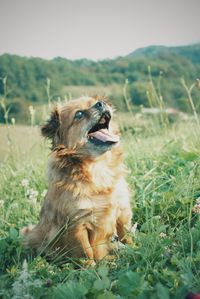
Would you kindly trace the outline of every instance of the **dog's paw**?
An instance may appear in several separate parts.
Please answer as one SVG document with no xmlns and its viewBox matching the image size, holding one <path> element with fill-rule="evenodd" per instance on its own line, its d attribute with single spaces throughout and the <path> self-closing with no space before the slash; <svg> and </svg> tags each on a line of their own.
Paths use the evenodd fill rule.
<svg viewBox="0 0 200 299">
<path fill-rule="evenodd" d="M 91 259 L 87 259 L 89 260 L 85 260 L 83 264 L 83 265 L 85 268 L 94 267 L 96 266 L 96 264 L 95 260 Z"/>
</svg>

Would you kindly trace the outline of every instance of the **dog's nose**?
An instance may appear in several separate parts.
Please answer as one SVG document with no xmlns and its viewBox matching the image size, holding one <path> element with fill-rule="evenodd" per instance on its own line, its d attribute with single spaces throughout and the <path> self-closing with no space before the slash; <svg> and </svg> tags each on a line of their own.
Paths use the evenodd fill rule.
<svg viewBox="0 0 200 299">
<path fill-rule="evenodd" d="M 99 109 L 97 110 L 102 111 L 103 110 L 105 105 L 103 101 L 98 101 L 94 106 L 94 108 Z"/>
</svg>

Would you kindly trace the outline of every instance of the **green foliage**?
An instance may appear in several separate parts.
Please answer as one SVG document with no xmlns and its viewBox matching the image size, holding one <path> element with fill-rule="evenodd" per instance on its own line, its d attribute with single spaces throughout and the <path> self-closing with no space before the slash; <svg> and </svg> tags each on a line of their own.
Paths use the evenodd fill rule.
<svg viewBox="0 0 200 299">
<path fill-rule="evenodd" d="M 81 284 L 70 281 L 69 283 L 64 284 L 60 284 L 53 290 L 53 294 L 52 298 L 59 299 L 67 299 L 65 298 L 74 299 L 80 299 L 85 297 L 85 296 L 88 292 L 87 288 L 82 285 Z"/>
<path fill-rule="evenodd" d="M 0 97 L 4 94 L 3 78 L 7 77 L 7 83 L 8 87 L 7 94 L 7 105 L 11 107 L 11 114 L 15 114 L 19 122 L 27 122 L 27 106 L 32 105 L 39 105 L 48 103 L 49 99 L 45 89 L 47 77 L 51 83 L 51 101 L 56 101 L 60 98 L 63 99 L 71 93 L 70 86 L 81 86 L 80 93 L 83 93 L 82 86 L 91 87 L 97 85 L 101 86 L 101 91 L 102 95 L 107 86 L 110 88 L 109 96 L 117 108 L 122 111 L 126 109 L 123 103 L 123 95 L 120 89 L 113 92 L 111 86 L 118 83 L 122 86 L 127 78 L 130 83 L 130 91 L 131 99 L 134 105 L 140 105 L 149 106 L 148 98 L 146 94 L 149 89 L 149 81 L 148 66 L 151 66 L 151 73 L 154 83 L 157 84 L 161 72 L 163 78 L 160 87 L 163 98 L 167 107 L 173 107 L 190 113 L 192 108 L 188 105 L 187 96 L 181 85 L 180 78 L 184 78 L 189 85 L 193 83 L 198 78 L 200 71 L 200 44 L 192 46 L 172 48 L 160 47 L 148 47 L 137 51 L 125 57 L 120 57 L 113 60 L 106 60 L 95 62 L 85 59 L 73 61 L 58 57 L 50 61 L 37 58 L 27 58 L 6 54 L 0 56 Z M 195 89 L 193 92 L 194 102 L 198 112 L 200 108 L 199 101 L 199 92 Z M 2 107 L 0 109 L 0 122 L 4 122 Z M 72 97 L 76 96 L 72 93 Z"/>
<path fill-rule="evenodd" d="M 140 296 L 147 287 L 148 283 L 144 281 L 143 277 L 139 274 L 131 271 L 126 271 L 126 272 L 122 274 L 119 276 L 118 289 L 119 294 L 127 298 L 141 298 L 141 296 Z"/>
</svg>

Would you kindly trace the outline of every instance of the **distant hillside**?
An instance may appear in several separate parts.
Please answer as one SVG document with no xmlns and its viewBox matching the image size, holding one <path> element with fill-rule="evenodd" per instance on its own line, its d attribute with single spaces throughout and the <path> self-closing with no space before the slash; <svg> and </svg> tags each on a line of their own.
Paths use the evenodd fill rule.
<svg viewBox="0 0 200 299">
<path fill-rule="evenodd" d="M 200 43 L 198 44 L 191 45 L 185 46 L 176 47 L 156 46 L 150 46 L 145 48 L 141 48 L 134 51 L 127 56 L 129 57 L 144 57 L 155 58 L 173 55 L 174 54 L 181 56 L 188 59 L 194 63 L 200 64 Z"/>
<path fill-rule="evenodd" d="M 123 97 L 123 86 L 126 79 L 130 80 L 128 90 L 132 104 L 136 107 L 141 104 L 148 107 L 150 103 L 147 94 L 154 98 L 155 93 L 150 82 L 150 76 L 148 65 L 151 69 L 151 77 L 158 94 L 161 94 L 167 107 L 172 107 L 191 112 L 185 91 L 179 79 L 184 78 L 188 84 L 192 84 L 196 79 L 200 77 L 200 44 L 182 47 L 174 47 L 152 46 L 137 50 L 127 56 L 111 60 L 104 60 L 96 62 L 84 59 L 73 61 L 59 57 L 49 61 L 45 59 L 21 57 L 14 55 L 5 54 L 0 56 L 0 78 L 7 77 L 7 104 L 10 108 L 10 117 L 17 115 L 20 122 L 25 120 L 29 105 L 40 105 L 48 102 L 48 97 L 46 87 L 48 77 L 51 82 L 50 94 L 51 100 L 56 100 L 60 97 L 63 98 L 69 95 L 73 97 L 78 96 L 86 90 L 93 93 L 97 92 L 108 94 L 111 99 L 119 110 L 126 110 Z M 193 95 L 197 109 L 200 109 L 199 91 L 195 89 Z M 0 80 L 0 97 L 4 92 L 3 80 Z M 3 112 L 0 108 L 0 121 L 3 122 Z"/>
<path fill-rule="evenodd" d="M 147 46 L 149 47 L 141 48 L 140 48 L 134 51 L 127 55 L 128 58 L 148 57 L 155 58 L 153 57 L 157 57 L 162 54 L 165 55 L 169 55 L 170 53 L 170 48 L 169 48 L 165 46 Z"/>
</svg>

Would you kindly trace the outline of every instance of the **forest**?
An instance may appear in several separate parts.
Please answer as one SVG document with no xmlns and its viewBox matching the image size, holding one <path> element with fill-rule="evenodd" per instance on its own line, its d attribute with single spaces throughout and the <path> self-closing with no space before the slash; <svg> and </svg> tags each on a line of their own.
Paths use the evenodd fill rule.
<svg viewBox="0 0 200 299">
<path fill-rule="evenodd" d="M 191 113 L 191 108 L 188 102 L 187 94 L 184 84 L 189 88 L 200 77 L 200 44 L 177 47 L 151 46 L 137 50 L 124 57 L 120 57 L 98 61 L 84 59 L 71 61 L 65 58 L 57 57 L 51 60 L 29 57 L 23 57 L 7 54 L 0 55 L 0 123 L 5 122 L 5 109 L 9 110 L 9 121 L 12 117 L 16 118 L 17 123 L 27 123 L 29 107 L 32 106 L 36 109 L 40 109 L 42 105 L 46 105 L 49 101 L 54 102 L 61 100 L 74 98 L 87 93 L 91 95 L 99 93 L 109 97 L 119 111 L 126 111 L 127 106 L 124 100 L 124 84 L 127 83 L 127 91 L 131 107 L 137 111 L 142 107 L 156 106 L 155 95 L 162 98 L 165 108 L 174 108 L 180 111 Z M 200 112 L 199 89 L 199 83 L 192 90 L 192 94 L 196 110 Z"/>
</svg>

